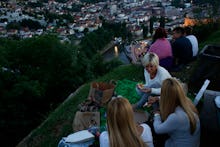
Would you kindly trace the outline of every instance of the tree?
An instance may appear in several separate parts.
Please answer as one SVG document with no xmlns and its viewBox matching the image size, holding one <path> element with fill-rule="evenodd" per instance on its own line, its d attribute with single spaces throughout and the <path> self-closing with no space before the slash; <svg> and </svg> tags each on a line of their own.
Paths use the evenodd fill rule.
<svg viewBox="0 0 220 147">
<path fill-rule="evenodd" d="M 84 6 L 80 4 L 72 4 L 72 7 L 70 11 L 77 12 L 81 12 L 81 8 Z"/>
<path fill-rule="evenodd" d="M 84 35 L 86 35 L 89 31 L 88 27 L 87 29 L 86 27 L 83 31 Z"/>
<path fill-rule="evenodd" d="M 28 5 L 33 8 L 39 7 L 43 7 L 43 4 L 40 2 L 28 2 Z"/>
<path fill-rule="evenodd" d="M 150 20 L 150 30 L 151 36 L 153 33 L 153 26 L 155 18 L 156 17 L 151 17 Z"/>
<path fill-rule="evenodd" d="M 148 26 L 144 25 L 142 25 L 143 31 L 143 38 L 147 38 L 148 32 Z"/>
<path fill-rule="evenodd" d="M 160 27 L 164 28 L 165 26 L 165 17 L 161 16 L 159 21 L 160 23 Z"/>
<path fill-rule="evenodd" d="M 113 61 L 105 64 L 102 57 L 96 54 L 106 45 L 110 42 L 115 34 L 120 35 L 125 35 L 130 33 L 125 29 L 125 24 L 111 24 L 92 32 L 88 32 L 82 40 L 79 46 L 74 46 L 70 44 L 61 44 L 57 36 L 49 35 L 45 35 L 22 40 L 18 40 L 0 39 L 0 114 L 1 118 L 0 128 L 2 132 L 0 137 L 10 146 L 14 146 L 27 134 L 34 128 L 41 123 L 47 113 L 53 110 L 59 103 L 63 102 L 66 97 L 84 83 L 93 79 L 111 70 L 121 64 L 117 61 Z M 14 143 L 9 139 L 14 137 Z"/>
<path fill-rule="evenodd" d="M 0 128 L 4 136 L 0 136 L 6 140 L 8 136 L 13 137 L 15 142 L 7 141 L 7 145 L 10 142 L 12 146 L 16 145 L 17 141 L 21 140 L 22 138 L 42 121 L 42 114 L 53 109 L 69 95 L 73 91 L 74 79 L 73 59 L 77 59 L 73 56 L 74 47 L 66 45 L 60 43 L 56 36 L 47 35 L 19 41 L 7 40 L 0 40 L 1 45 L 0 48 L 0 52 L 5 54 L 3 59 L 0 55 L 0 60 L 4 61 L 0 70 L 0 95 L 1 107 L 0 115 L 3 120 L 0 124 Z M 18 132 L 19 136 L 15 136 Z M 75 88 L 80 85 L 75 85 Z M 76 84 L 82 84 L 81 82 Z M 8 128 L 4 126 L 10 126 Z"/>
<path fill-rule="evenodd" d="M 34 30 L 38 29 L 42 28 L 42 27 L 38 21 L 36 21 L 29 19 L 23 19 L 20 24 L 22 27 L 28 27 L 30 29 L 36 29 Z"/>
<path fill-rule="evenodd" d="M 185 6 L 182 0 L 172 0 L 171 5 L 176 7 L 177 8 L 185 8 Z"/>
<path fill-rule="evenodd" d="M 19 23 L 14 21 L 15 22 L 11 22 L 7 24 L 6 29 L 8 30 L 12 29 L 16 29 L 19 30 L 21 26 L 20 25 Z"/>
<path fill-rule="evenodd" d="M 56 0 L 57 2 L 61 3 L 65 3 L 69 0 Z"/>
<path fill-rule="evenodd" d="M 220 13 L 217 13 L 219 8 L 220 8 L 220 1 L 218 0 L 201 0 L 200 3 L 207 4 L 207 3 L 211 5 L 212 5 L 213 9 L 213 13 L 214 15 L 217 14 L 217 15 Z"/>
</svg>

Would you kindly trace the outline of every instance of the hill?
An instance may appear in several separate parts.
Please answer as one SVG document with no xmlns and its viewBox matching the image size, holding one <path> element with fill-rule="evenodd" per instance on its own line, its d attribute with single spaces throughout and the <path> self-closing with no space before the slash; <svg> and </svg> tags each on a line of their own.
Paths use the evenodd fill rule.
<svg viewBox="0 0 220 147">
<path fill-rule="evenodd" d="M 81 86 L 75 91 L 69 95 L 69 96 L 56 110 L 45 116 L 45 120 L 40 126 L 35 129 L 16 146 L 19 147 L 52 147 L 56 146 L 61 138 L 73 132 L 72 125 L 73 120 L 76 112 L 77 111 L 77 107 L 82 101 L 86 99 L 89 91 L 90 85 L 90 81 Z M 129 64 L 131 65 L 123 65 L 115 69 L 102 77 L 95 80 L 98 81 L 108 81 L 112 79 L 116 80 L 121 80 L 126 79 L 134 81 L 138 81 L 143 80 L 143 69 L 140 65 L 135 65 Z M 192 72 L 194 68 L 198 63 L 196 61 L 189 65 L 189 68 L 184 69 L 182 72 L 174 73 L 170 73 L 174 76 L 178 78 L 187 83 Z M 216 44 L 220 42 L 220 30 L 208 36 L 210 37 L 204 42 L 200 44 L 200 50 L 207 44 Z"/>
</svg>

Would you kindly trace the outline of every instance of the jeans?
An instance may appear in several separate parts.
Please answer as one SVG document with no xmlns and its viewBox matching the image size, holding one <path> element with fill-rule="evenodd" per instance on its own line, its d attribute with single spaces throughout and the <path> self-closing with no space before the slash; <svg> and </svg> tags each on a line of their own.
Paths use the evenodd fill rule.
<svg viewBox="0 0 220 147">
<path fill-rule="evenodd" d="M 147 93 L 140 91 L 141 90 L 136 87 L 136 91 L 138 95 L 140 95 L 141 98 L 140 99 L 136 104 L 136 108 L 142 108 L 144 104 L 148 101 L 149 96 L 159 96 L 154 94 L 148 93 Z M 158 104 L 153 104 L 153 108 L 156 107 L 155 109 L 158 108 Z"/>
<path fill-rule="evenodd" d="M 137 103 L 137 108 L 139 108 L 143 107 L 143 106 L 148 100 L 148 96 L 149 98 L 150 94 L 146 93 L 142 95 L 141 98 Z"/>
</svg>

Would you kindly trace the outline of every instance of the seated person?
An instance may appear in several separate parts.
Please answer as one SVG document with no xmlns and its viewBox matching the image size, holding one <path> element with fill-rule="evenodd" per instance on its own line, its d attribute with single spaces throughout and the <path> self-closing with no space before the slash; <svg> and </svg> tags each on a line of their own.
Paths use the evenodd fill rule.
<svg viewBox="0 0 220 147">
<path fill-rule="evenodd" d="M 154 123 L 153 121 L 154 131 L 158 134 L 163 134 L 167 133 L 169 137 L 166 141 L 165 143 L 165 147 L 172 147 L 176 146 L 181 147 L 199 147 L 200 143 L 200 122 L 197 109 L 196 108 L 193 104 L 191 100 L 188 98 L 184 92 L 183 88 L 179 81 L 173 78 L 169 78 L 165 80 L 164 81 L 161 88 L 161 95 L 159 101 L 160 107 L 160 111 L 156 111 L 154 114 Z"/>
<path fill-rule="evenodd" d="M 146 124 L 136 124 L 134 120 L 133 112 L 132 107 L 128 100 L 125 98 L 119 97 L 121 98 L 116 98 L 110 101 L 108 105 L 107 106 L 107 131 L 102 132 L 99 139 L 100 141 L 100 147 L 130 147 L 128 146 L 135 147 L 144 147 L 146 146 L 153 147 L 153 140 L 151 131 L 150 127 Z"/>
<path fill-rule="evenodd" d="M 167 38 L 167 34 L 165 29 L 161 27 L 160 27 L 155 30 L 155 33 L 153 37 L 153 42 L 150 47 L 148 51 L 151 52 L 153 52 L 157 54 L 159 58 L 160 62 L 160 64 L 163 68 L 164 67 L 169 70 L 172 66 L 172 59 L 173 57 L 172 52 L 172 48 L 170 43 Z"/>
<path fill-rule="evenodd" d="M 173 29 L 173 40 L 171 44 L 172 46 L 172 50 L 174 59 L 173 64 L 174 64 L 174 68 L 178 68 L 180 69 L 185 65 L 192 61 L 193 54 L 192 49 L 192 45 L 189 39 L 184 36 L 184 28 L 180 27 L 177 27 Z"/>
<path fill-rule="evenodd" d="M 145 84 L 137 84 L 136 89 L 137 93 L 141 96 L 141 99 L 135 104 L 133 106 L 134 109 L 143 107 L 144 104 L 148 101 L 148 97 L 152 95 L 160 95 L 161 86 L 163 81 L 164 80 L 171 77 L 170 73 L 164 68 L 159 65 L 159 60 L 158 56 L 154 53 L 148 52 L 141 60 L 144 70 Z"/>
<path fill-rule="evenodd" d="M 198 47 L 198 41 L 195 35 L 192 34 L 192 28 L 190 27 L 186 27 L 184 28 L 185 30 L 185 37 L 189 39 L 192 45 L 193 59 L 196 59 L 197 57 L 199 48 Z"/>
</svg>

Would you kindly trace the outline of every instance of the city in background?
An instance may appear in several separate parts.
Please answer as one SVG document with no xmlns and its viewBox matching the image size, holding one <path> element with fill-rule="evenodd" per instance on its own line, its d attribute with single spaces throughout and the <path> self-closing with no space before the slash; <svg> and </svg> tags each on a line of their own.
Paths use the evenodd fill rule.
<svg viewBox="0 0 220 147">
<path fill-rule="evenodd" d="M 194 25 L 199 20 L 208 21 L 208 18 L 219 17 L 219 8 L 212 8 L 215 6 L 210 4 L 199 5 L 202 0 L 128 0 L 120 0 L 116 1 L 110 0 L 99 0 L 95 1 L 83 0 L 33 0 L 6 0 L 0 2 L 0 37 L 9 37 L 28 38 L 39 35 L 51 33 L 55 33 L 60 36 L 61 41 L 68 41 L 72 38 L 80 39 L 84 36 L 84 32 L 92 32 L 102 26 L 103 21 L 114 23 L 126 23 L 126 26 L 136 38 L 143 38 L 143 30 L 145 30 L 144 35 L 150 37 L 152 34 L 154 29 L 160 26 L 164 26 L 167 30 L 171 30 L 176 26 L 185 25 L 183 26 Z"/>
</svg>

